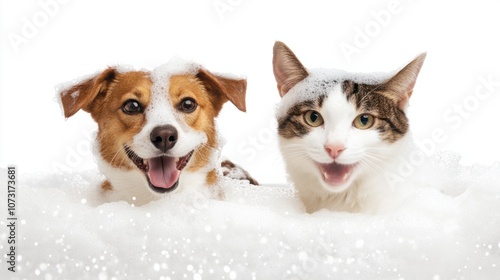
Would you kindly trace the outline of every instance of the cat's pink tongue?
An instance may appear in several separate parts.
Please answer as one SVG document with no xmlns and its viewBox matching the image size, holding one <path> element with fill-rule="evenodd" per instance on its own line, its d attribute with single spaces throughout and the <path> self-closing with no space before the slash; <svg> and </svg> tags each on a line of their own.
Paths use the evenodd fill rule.
<svg viewBox="0 0 500 280">
<path fill-rule="evenodd" d="M 148 167 L 149 165 L 148 174 L 149 178 L 151 182 L 155 187 L 168 189 L 172 187 L 177 181 L 179 177 L 180 171 L 176 167 L 176 159 L 172 157 L 161 156 L 156 158 L 148 159 Z"/>
<path fill-rule="evenodd" d="M 320 169 L 324 179 L 327 183 L 333 186 L 337 186 L 346 183 L 349 179 L 355 166 L 356 165 L 344 165 L 333 162 L 335 163 L 325 164 L 320 165 Z"/>
</svg>

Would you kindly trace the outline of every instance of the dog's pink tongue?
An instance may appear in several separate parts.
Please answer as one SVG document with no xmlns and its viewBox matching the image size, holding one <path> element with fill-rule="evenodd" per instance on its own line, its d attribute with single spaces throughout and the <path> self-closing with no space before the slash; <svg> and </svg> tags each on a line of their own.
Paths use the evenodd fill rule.
<svg viewBox="0 0 500 280">
<path fill-rule="evenodd" d="M 176 167 L 175 158 L 171 157 L 162 156 L 162 157 L 153 158 L 148 160 L 149 167 L 148 174 L 151 182 L 155 187 L 168 189 L 172 187 L 179 178 L 180 171 Z"/>
</svg>

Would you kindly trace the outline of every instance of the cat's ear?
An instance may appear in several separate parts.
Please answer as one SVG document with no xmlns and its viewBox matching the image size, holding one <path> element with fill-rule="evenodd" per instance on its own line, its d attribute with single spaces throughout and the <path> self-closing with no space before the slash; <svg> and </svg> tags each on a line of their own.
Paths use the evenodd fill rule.
<svg viewBox="0 0 500 280">
<path fill-rule="evenodd" d="M 282 97 L 293 87 L 298 83 L 307 77 L 309 74 L 306 69 L 297 58 L 293 52 L 283 43 L 278 41 L 274 44 L 273 53 L 273 70 L 277 85 L 280 96 Z"/>
<path fill-rule="evenodd" d="M 426 53 L 423 53 L 418 56 L 412 61 L 383 84 L 382 88 L 384 91 L 384 95 L 385 95 L 396 102 L 400 108 L 404 110 L 407 106 L 410 97 L 411 97 L 416 81 L 418 75 L 426 57 Z"/>
</svg>

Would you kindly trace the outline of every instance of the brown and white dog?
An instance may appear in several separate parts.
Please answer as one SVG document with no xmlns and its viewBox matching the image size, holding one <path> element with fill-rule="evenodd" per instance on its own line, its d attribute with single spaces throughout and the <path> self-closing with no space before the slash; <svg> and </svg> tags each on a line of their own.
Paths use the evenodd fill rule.
<svg viewBox="0 0 500 280">
<path fill-rule="evenodd" d="M 225 102 L 230 101 L 241 111 L 246 111 L 245 104 L 246 80 L 214 74 L 195 64 L 176 59 L 151 71 L 134 71 L 118 69 L 113 67 L 75 84 L 64 86 L 59 92 L 65 117 L 69 118 L 81 109 L 90 113 L 98 125 L 96 144 L 96 155 L 99 168 L 106 178 L 101 187 L 105 190 L 112 200 L 125 200 L 136 205 L 147 203 L 180 186 L 189 187 L 209 186 L 215 184 L 219 175 L 218 168 L 219 143 L 215 120 Z"/>
</svg>

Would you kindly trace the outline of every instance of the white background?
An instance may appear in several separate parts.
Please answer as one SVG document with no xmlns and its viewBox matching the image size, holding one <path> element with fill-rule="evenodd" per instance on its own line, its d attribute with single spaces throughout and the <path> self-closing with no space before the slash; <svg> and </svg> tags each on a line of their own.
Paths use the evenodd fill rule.
<svg viewBox="0 0 500 280">
<path fill-rule="evenodd" d="M 56 85 L 103 69 L 108 66 L 125 64 L 150 70 L 177 55 L 200 63 L 210 70 L 244 75 L 248 78 L 247 113 L 242 113 L 229 104 L 225 106 L 219 120 L 220 131 L 227 140 L 223 154 L 246 167 L 261 183 L 284 183 L 286 178 L 277 147 L 273 109 L 279 98 L 271 68 L 272 47 L 275 40 L 284 41 L 297 55 L 306 67 L 327 67 L 359 72 L 394 71 L 425 50 L 428 56 L 418 80 L 408 113 L 415 139 L 429 140 L 435 128 L 443 129 L 447 140 L 435 149 L 455 151 L 462 156 L 462 163 L 488 165 L 500 159 L 498 113 L 500 106 L 500 86 L 495 87 L 488 97 L 478 100 L 474 95 L 476 88 L 481 87 L 480 77 L 500 82 L 499 2 L 493 1 L 395 1 L 248 1 L 242 0 L 170 1 L 73 1 L 39 0 L 35 1 L 2 1 L 0 5 L 1 16 L 0 85 L 0 166 L 16 163 L 21 171 L 53 172 L 68 169 L 78 171 L 95 167 L 88 146 L 88 136 L 97 128 L 88 114 L 81 112 L 66 121 L 54 99 Z M 357 48 L 357 53 L 348 56 L 341 48 L 347 45 Z M 469 110 L 462 116 L 452 111 L 465 104 Z M 453 117 L 454 121 L 446 120 L 443 113 Z"/>
</svg>

